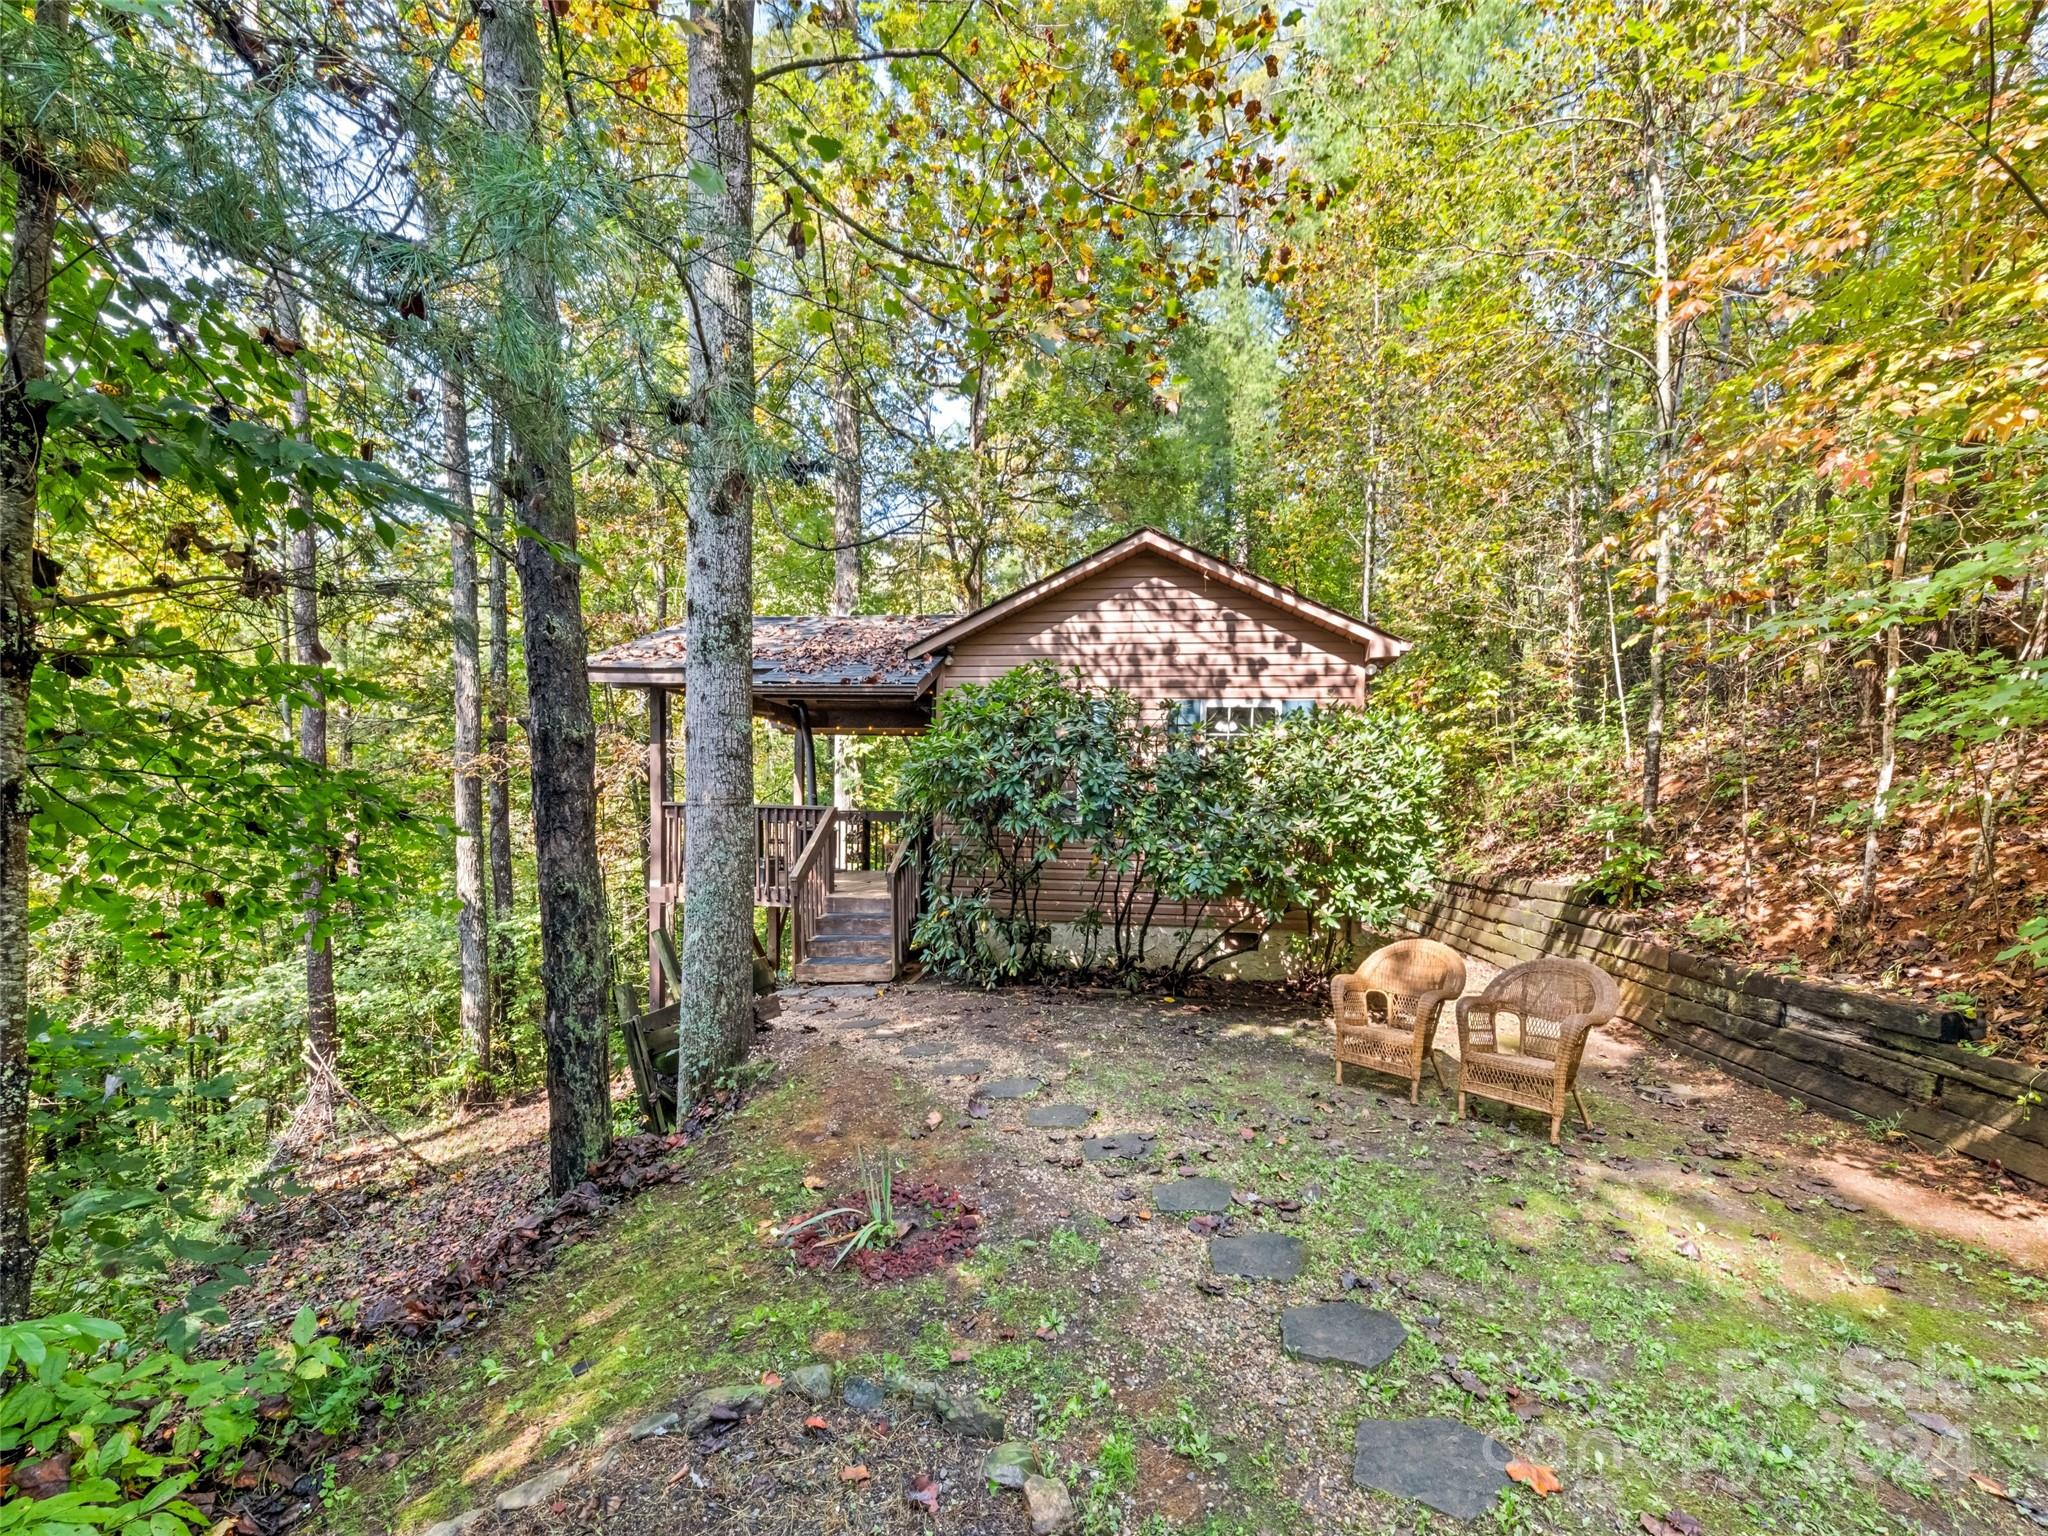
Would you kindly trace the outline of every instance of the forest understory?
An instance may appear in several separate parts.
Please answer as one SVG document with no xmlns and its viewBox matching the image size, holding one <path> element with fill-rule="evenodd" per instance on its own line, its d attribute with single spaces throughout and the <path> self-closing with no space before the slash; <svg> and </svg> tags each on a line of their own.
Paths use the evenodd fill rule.
<svg viewBox="0 0 2048 1536">
<path fill-rule="evenodd" d="M 1624 834 L 1648 844 L 1627 907 L 1646 933 L 1677 947 L 1963 1009 L 1987 1025 L 1986 1047 L 2027 1059 L 2048 1057 L 2048 993 L 2031 958 L 2012 954 L 2022 924 L 2041 915 L 2048 884 L 2048 768 L 2035 733 L 2018 733 L 1975 761 L 1958 759 L 1945 743 L 1903 743 L 1877 870 L 1875 912 L 1868 922 L 1858 916 L 1856 900 L 1875 770 L 1871 735 L 1853 727 L 1816 721 L 1790 708 L 1756 710 L 1746 732 L 1731 722 L 1687 733 L 1670 743 L 1659 828 Z M 1506 770 L 1517 789 L 1468 826 L 1455 865 L 1468 874 L 1597 884 L 1616 854 L 1615 837 L 1566 773 L 1544 794 L 1526 793 L 1527 764 Z M 1987 785 L 1998 806 L 1988 858 L 1981 797 Z"/>
</svg>

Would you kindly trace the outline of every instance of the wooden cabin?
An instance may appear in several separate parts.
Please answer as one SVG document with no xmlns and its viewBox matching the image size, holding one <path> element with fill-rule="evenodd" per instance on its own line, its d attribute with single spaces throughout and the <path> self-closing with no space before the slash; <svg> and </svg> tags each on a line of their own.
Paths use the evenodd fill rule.
<svg viewBox="0 0 2048 1536">
<path fill-rule="evenodd" d="M 753 711 L 792 731 L 805 804 L 757 807 L 755 903 L 768 910 L 771 944 L 779 951 L 785 916 L 790 919 L 794 979 L 805 982 L 893 980 L 910 964 L 909 939 L 923 885 L 918 850 L 902 836 L 902 814 L 887 809 L 838 809 L 819 803 L 816 736 L 916 733 L 927 727 L 936 699 L 950 688 L 989 681 L 1024 663 L 1045 660 L 1133 695 L 1159 724 L 1204 722 L 1227 729 L 1320 704 L 1363 704 L 1376 678 L 1408 645 L 1367 623 L 1146 528 L 974 612 L 957 616 L 757 617 L 754 622 Z M 651 1002 L 662 1006 L 673 961 L 672 932 L 684 869 L 683 806 L 673 799 L 668 696 L 683 689 L 683 630 L 676 626 L 615 646 L 591 659 L 592 682 L 648 691 L 650 801 L 648 910 Z M 1082 921 L 1095 884 L 1081 860 L 1059 859 L 1044 871 L 1041 912 L 1053 924 Z"/>
</svg>

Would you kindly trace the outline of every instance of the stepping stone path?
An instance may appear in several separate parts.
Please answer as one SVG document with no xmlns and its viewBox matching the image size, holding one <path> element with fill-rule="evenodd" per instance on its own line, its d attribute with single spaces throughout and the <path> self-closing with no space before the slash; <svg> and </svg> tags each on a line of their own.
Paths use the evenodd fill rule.
<svg viewBox="0 0 2048 1536">
<path fill-rule="evenodd" d="M 1231 1186 L 1223 1180 L 1207 1177 L 1184 1177 L 1155 1187 L 1152 1204 L 1159 1211 L 1185 1214 L 1222 1212 L 1230 1207 L 1233 1197 Z"/>
<path fill-rule="evenodd" d="M 1489 1511 L 1508 1480 L 1504 1472 L 1511 1455 L 1499 1442 L 1451 1419 L 1428 1418 L 1409 1420 L 1367 1420 L 1358 1427 L 1352 1480 L 1359 1486 L 1414 1499 L 1454 1519 L 1471 1520 Z"/>
<path fill-rule="evenodd" d="M 982 1085 L 977 1091 L 977 1097 L 999 1100 L 1011 1100 L 1027 1098 L 1036 1094 L 1043 1085 L 1040 1080 L 1030 1077 L 1007 1077 Z"/>
<path fill-rule="evenodd" d="M 1085 1125 L 1093 1118 L 1095 1112 L 1092 1107 L 1075 1104 L 1056 1104 L 1030 1107 L 1023 1116 L 1028 1127 L 1043 1129 L 1076 1129 Z"/>
<path fill-rule="evenodd" d="M 913 1040 L 901 1047 L 900 1053 L 904 1058 L 915 1059 L 930 1058 L 944 1055 L 954 1047 L 950 1043 L 942 1040 Z"/>
<path fill-rule="evenodd" d="M 989 1070 L 989 1061 L 972 1058 L 961 1058 L 934 1064 L 933 1071 L 941 1077 L 967 1077 L 978 1076 Z"/>
<path fill-rule="evenodd" d="M 1283 1347 L 1291 1354 L 1312 1362 L 1344 1364 L 1363 1370 L 1376 1369 L 1395 1353 L 1407 1335 L 1403 1326 L 1392 1314 L 1347 1302 L 1332 1302 L 1288 1308 L 1283 1314 L 1282 1327 Z"/>
<path fill-rule="evenodd" d="M 1208 1249 L 1211 1268 L 1216 1274 L 1251 1279 L 1291 1280 L 1300 1276 L 1304 1263 L 1304 1245 L 1300 1239 L 1276 1233 L 1253 1233 L 1237 1236 L 1212 1238 Z"/>
<path fill-rule="evenodd" d="M 1141 1159 L 1152 1155 L 1156 1138 L 1155 1133 L 1122 1133 L 1115 1135 L 1091 1138 L 1082 1143 L 1082 1157 L 1090 1163 L 1116 1159 Z"/>
</svg>

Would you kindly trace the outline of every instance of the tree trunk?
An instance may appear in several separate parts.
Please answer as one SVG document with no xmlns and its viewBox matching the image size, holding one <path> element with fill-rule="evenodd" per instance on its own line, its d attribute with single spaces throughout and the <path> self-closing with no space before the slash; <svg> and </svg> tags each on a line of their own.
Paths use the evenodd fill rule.
<svg viewBox="0 0 2048 1536">
<path fill-rule="evenodd" d="M 30 814 L 26 721 L 38 649 L 32 563 L 39 495 L 40 452 L 48 404 L 31 399 L 28 389 L 46 376 L 49 291 L 61 181 L 26 134 L 9 148 L 15 176 L 12 249 L 4 296 L 5 361 L 0 366 L 0 1325 L 15 1323 L 29 1314 L 36 1258 L 29 1227 L 29 1018 L 28 843 Z M 34 10 L 37 27 L 53 35 L 68 29 L 66 0 L 41 0 Z"/>
<path fill-rule="evenodd" d="M 1659 110 L 1653 99 L 1649 107 L 1645 157 L 1648 216 L 1652 245 L 1654 389 L 1656 424 L 1653 491 L 1656 524 L 1653 599 L 1648 668 L 1649 705 L 1644 737 L 1642 806 L 1645 822 L 1655 823 L 1661 792 L 1661 760 L 1667 702 L 1667 632 L 1673 575 L 1675 533 L 1667 471 L 1675 445 L 1676 381 L 1673 372 L 1673 328 L 1670 297 L 1670 228 L 1664 165 L 1665 146 Z"/>
<path fill-rule="evenodd" d="M 680 1024 L 683 1075 L 693 1088 L 744 1057 L 752 1031 L 752 893 L 755 846 L 751 709 L 753 489 L 748 459 L 754 428 L 754 366 L 750 279 L 754 197 L 751 138 L 753 0 L 705 0 L 693 6 L 687 45 L 688 144 L 692 165 L 710 173 L 697 179 L 717 191 L 693 193 L 689 223 L 701 242 L 690 254 L 692 419 L 698 424 L 688 484 L 686 605 L 683 943 Z"/>
<path fill-rule="evenodd" d="M 1879 725 L 1878 771 L 1864 846 L 1856 910 L 1859 921 L 1868 925 L 1876 916 L 1876 881 L 1882 831 L 1888 816 L 1889 798 L 1896 768 L 1896 732 L 1903 629 L 1896 620 L 1887 626 L 1884 639 L 1885 657 Z M 1914 501 L 1917 454 L 1909 453 L 1903 473 L 1888 576 L 1894 599 L 1905 574 Z"/>
<path fill-rule="evenodd" d="M 856 383 L 850 368 L 842 362 L 833 391 L 834 497 L 834 577 L 829 610 L 834 615 L 851 615 L 858 609 L 862 563 L 863 442 Z M 855 807 L 859 792 L 859 749 L 854 738 L 839 734 L 831 739 L 833 803 L 843 809 Z"/>
<path fill-rule="evenodd" d="M 1587 679 L 1584 598 L 1585 525 L 1582 492 L 1575 473 L 1565 487 L 1566 541 L 1569 554 L 1564 573 L 1564 669 L 1568 703 L 1573 720 L 1583 721 L 1589 713 Z"/>
<path fill-rule="evenodd" d="M 335 856 L 325 821 L 312 827 L 302 889 L 307 1009 L 304 1056 L 307 1073 L 305 1096 L 287 1132 L 286 1145 L 296 1148 L 316 1145 L 332 1133 L 336 1109 L 339 1040 L 331 939 L 324 926 L 325 893 Z M 304 492 L 297 507 L 300 525 L 289 530 L 287 578 L 294 658 L 301 667 L 312 669 L 298 713 L 298 747 L 300 759 L 320 775 L 328 769 L 328 720 L 323 671 L 329 658 L 320 637 L 318 533 Z M 302 440 L 310 440 L 310 400 L 303 363 L 296 360 L 289 407 L 292 430 Z M 273 324 L 284 341 L 297 344 L 302 337 L 298 300 L 280 287 L 273 294 Z"/>
<path fill-rule="evenodd" d="M 516 961 L 511 934 L 505 925 L 515 907 L 509 783 L 510 776 L 508 720 L 510 709 L 508 589 L 503 488 L 504 432 L 499 412 L 491 412 L 487 500 L 489 643 L 487 676 L 489 767 L 486 787 L 490 886 L 489 916 L 492 927 L 492 1031 L 494 1052 L 502 1056 L 510 1049 L 506 1021 Z"/>
<path fill-rule="evenodd" d="M 453 775 L 458 955 L 460 980 L 459 1025 L 468 1067 L 464 1098 L 473 1102 L 489 1096 L 492 1065 L 492 1027 L 484 881 L 481 681 L 479 671 L 478 579 L 469 439 L 469 410 L 462 373 L 451 368 L 443 378 L 443 441 L 449 495 L 459 514 L 450 524 L 452 673 L 453 677 Z"/>
<path fill-rule="evenodd" d="M 502 350 L 517 372 L 500 383 L 498 403 L 509 436 L 506 494 L 522 532 L 516 547 L 526 668 L 534 838 L 537 861 L 547 1081 L 550 1108 L 549 1173 L 556 1194 L 572 1188 L 611 1147 L 608 1049 L 609 931 L 596 839 L 595 732 L 587 675 L 567 409 L 563 384 L 562 329 L 553 274 L 552 228 L 543 226 L 515 231 L 500 253 Z M 512 159 L 542 154 L 540 111 L 542 64 L 533 0 L 499 0 L 480 14 L 483 76 L 489 127 Z"/>
<path fill-rule="evenodd" d="M 1374 357 L 1374 384 L 1367 407 L 1366 437 L 1367 465 L 1363 494 L 1362 556 L 1360 590 L 1362 620 L 1371 624 L 1374 604 L 1380 510 L 1379 491 L 1382 475 L 1380 422 L 1385 371 L 1381 365 L 1381 294 L 1376 271 L 1372 289 L 1372 341 Z"/>
</svg>

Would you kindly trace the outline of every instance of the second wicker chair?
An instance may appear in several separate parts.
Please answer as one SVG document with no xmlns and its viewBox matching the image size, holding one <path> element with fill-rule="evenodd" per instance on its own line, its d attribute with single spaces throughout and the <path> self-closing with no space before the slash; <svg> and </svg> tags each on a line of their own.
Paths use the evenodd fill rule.
<svg viewBox="0 0 2048 1536">
<path fill-rule="evenodd" d="M 1418 1103 L 1422 1065 L 1429 1052 L 1441 1009 L 1462 994 L 1467 977 L 1463 960 L 1447 946 L 1428 939 L 1410 939 L 1388 945 L 1371 954 L 1356 972 L 1332 978 L 1331 993 L 1335 1019 L 1335 1071 L 1340 1085 L 1347 1062 L 1408 1079 L 1411 1103 Z"/>
<path fill-rule="evenodd" d="M 1460 1052 L 1458 1115 L 1463 1118 L 1468 1094 L 1535 1110 L 1550 1117 L 1550 1142 L 1557 1146 L 1567 1103 L 1575 1105 L 1588 1128 L 1592 1125 L 1576 1089 L 1576 1078 L 1587 1037 L 1593 1028 L 1612 1019 L 1619 1010 L 1619 991 L 1613 979 L 1591 963 L 1567 958 L 1542 958 L 1511 967 L 1490 980 L 1477 997 L 1460 1000 L 1456 1013 Z M 1499 1026 L 1508 1017 L 1518 1024 L 1517 1050 L 1502 1049 Z"/>
</svg>

